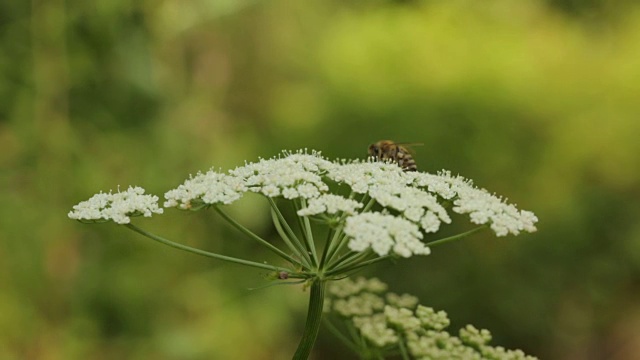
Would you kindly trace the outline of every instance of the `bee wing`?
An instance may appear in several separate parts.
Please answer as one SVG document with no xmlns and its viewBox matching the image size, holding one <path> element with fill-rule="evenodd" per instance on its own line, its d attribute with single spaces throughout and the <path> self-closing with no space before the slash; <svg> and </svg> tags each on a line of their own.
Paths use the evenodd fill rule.
<svg viewBox="0 0 640 360">
<path fill-rule="evenodd" d="M 401 146 L 408 151 L 411 155 L 415 155 L 415 150 L 411 148 L 413 147 L 416 146 L 424 146 L 424 143 L 412 142 L 398 142 L 396 144 Z"/>
<path fill-rule="evenodd" d="M 412 146 L 424 146 L 424 143 L 414 142 L 398 142 L 395 144 L 399 145 L 411 147 Z"/>
</svg>

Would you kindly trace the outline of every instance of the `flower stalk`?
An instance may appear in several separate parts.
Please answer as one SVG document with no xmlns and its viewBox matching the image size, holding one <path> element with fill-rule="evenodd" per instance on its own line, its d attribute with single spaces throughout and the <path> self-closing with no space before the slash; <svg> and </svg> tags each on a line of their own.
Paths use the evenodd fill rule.
<svg viewBox="0 0 640 360">
<path fill-rule="evenodd" d="M 486 226 L 479 226 L 475 228 L 466 232 L 448 237 L 433 241 L 426 243 L 431 247 L 432 247 L 440 245 L 457 240 L 470 236 L 470 235 L 486 228 L 488 227 Z"/>
<path fill-rule="evenodd" d="M 300 259 L 299 262 L 305 269 L 310 270 L 312 269 L 311 261 L 308 254 L 300 243 L 297 238 L 291 239 L 287 233 L 284 230 L 280 220 L 275 210 L 272 209 L 270 210 L 274 226 L 280 237 L 283 241 L 294 254 Z"/>
<path fill-rule="evenodd" d="M 168 246 L 195 254 L 220 260 L 256 268 L 274 271 L 292 271 L 292 270 L 284 268 L 237 258 L 222 255 L 198 249 L 174 242 L 144 230 L 132 224 L 125 224 L 124 226 L 133 231 L 153 240 Z"/>
<path fill-rule="evenodd" d="M 301 265 L 300 262 L 290 256 L 281 250 L 260 237 L 242 225 L 232 218 L 227 214 L 218 206 L 214 206 L 214 208 L 219 215 L 221 216 L 233 226 L 241 232 L 273 252 L 277 255 L 283 258 L 292 264 L 297 265 Z"/>
<path fill-rule="evenodd" d="M 326 279 L 316 278 L 311 281 L 310 298 L 306 321 L 301 340 L 293 357 L 294 360 L 305 360 L 309 358 L 312 349 L 315 343 L 322 322 L 322 318 L 325 296 Z"/>
</svg>

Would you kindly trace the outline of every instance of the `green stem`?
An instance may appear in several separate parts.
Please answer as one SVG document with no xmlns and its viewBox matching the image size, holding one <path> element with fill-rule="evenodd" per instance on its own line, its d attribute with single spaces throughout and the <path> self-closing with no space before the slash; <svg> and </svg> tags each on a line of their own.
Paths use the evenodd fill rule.
<svg viewBox="0 0 640 360">
<path fill-rule="evenodd" d="M 487 226 L 488 225 L 483 225 L 469 231 L 459 234 L 445 238 L 433 241 L 426 244 L 427 246 L 431 247 L 439 245 L 456 240 L 463 238 L 481 230 L 486 228 Z"/>
<path fill-rule="evenodd" d="M 405 344 L 406 338 L 403 336 L 402 336 L 399 342 L 400 352 L 401 355 L 403 360 L 410 360 L 411 358 Z"/>
<path fill-rule="evenodd" d="M 308 243 L 307 245 L 311 251 L 314 261 L 314 265 L 319 263 L 316 249 L 310 222 L 308 216 L 303 216 L 301 217 L 296 214 L 297 217 L 302 219 L 303 225 L 302 231 L 307 234 L 305 238 Z M 307 206 L 306 200 L 302 197 L 302 206 L 306 208 Z M 296 204 L 295 200 L 293 204 Z"/>
<path fill-rule="evenodd" d="M 283 227 L 287 234 L 290 239 L 295 242 L 302 251 L 305 258 L 309 260 L 314 267 L 317 264 L 313 262 L 314 259 L 309 257 L 309 255 L 300 241 L 293 231 L 288 223 L 282 214 L 272 198 L 267 197 L 272 209 L 274 210 L 280 223 Z"/>
<path fill-rule="evenodd" d="M 296 219 L 302 235 L 303 239 L 308 246 L 308 239 L 309 233 L 305 230 L 307 230 L 304 224 L 303 223 L 302 217 L 297 215 L 297 213 L 301 208 L 302 207 L 298 205 L 297 199 L 292 199 L 291 203 L 293 207 L 294 213 L 296 215 Z"/>
<path fill-rule="evenodd" d="M 326 280 L 317 278 L 312 280 L 309 305 L 305 326 L 301 340 L 293 357 L 294 360 L 307 360 L 315 343 L 321 323 L 325 294 Z"/>
<path fill-rule="evenodd" d="M 362 360 L 362 355 L 367 352 L 367 345 L 366 341 L 364 337 L 360 335 L 360 331 L 354 326 L 352 319 L 344 319 L 344 323 L 348 333 L 358 348 L 357 352 Z"/>
<path fill-rule="evenodd" d="M 346 214 L 342 214 L 338 221 L 338 225 L 339 224 L 334 233 L 334 235 L 331 239 L 330 243 L 324 246 L 329 246 L 327 253 L 326 259 L 324 259 L 326 263 L 330 263 L 334 256 L 339 252 L 342 247 L 343 238 L 341 238 L 347 215 Z"/>
<path fill-rule="evenodd" d="M 342 261 L 345 258 L 340 258 L 339 255 L 341 251 L 348 243 L 349 238 L 341 231 L 340 235 L 336 241 L 336 245 L 333 251 L 330 256 L 331 261 L 329 263 L 329 267 L 333 267 Z M 340 230 L 344 229 L 343 228 L 342 226 L 339 230 Z M 351 252 L 350 250 L 347 254 Z"/>
<path fill-rule="evenodd" d="M 303 267 L 307 269 L 311 269 L 311 263 L 307 253 L 305 249 L 301 245 L 297 240 L 294 244 L 284 230 L 279 219 L 278 218 L 276 213 L 272 207 L 270 210 L 272 216 L 272 220 L 277 232 L 283 241 L 296 256 L 298 256 Z"/>
<path fill-rule="evenodd" d="M 296 240 L 299 244 L 299 240 L 289 225 L 272 198 L 267 197 L 272 209 L 274 210 L 278 218 L 291 239 Z"/>
<path fill-rule="evenodd" d="M 288 261 L 292 264 L 297 265 L 301 265 L 299 261 L 290 256 L 275 246 L 260 237 L 243 226 L 224 212 L 218 206 L 214 206 L 214 209 L 226 220 L 233 226 L 241 232 L 253 239 L 273 252 Z"/>
<path fill-rule="evenodd" d="M 361 252 L 350 251 L 337 258 L 327 266 L 328 269 L 335 269 L 335 268 L 344 266 L 344 263 L 350 262 L 355 258 L 361 257 L 363 253 Z"/>
<path fill-rule="evenodd" d="M 339 339 L 345 345 L 349 348 L 355 353 L 359 353 L 359 349 L 357 345 L 337 328 L 332 322 L 325 318 L 323 322 L 325 325 L 333 335 Z"/>
<path fill-rule="evenodd" d="M 392 255 L 387 255 L 383 256 L 380 256 L 369 260 L 363 261 L 358 257 L 348 263 L 330 270 L 325 274 L 328 276 L 332 276 L 344 274 L 361 268 L 379 262 L 389 259 L 393 257 Z M 368 253 L 363 253 L 364 254 L 362 257 L 365 257 L 369 255 Z"/>
<path fill-rule="evenodd" d="M 292 200 L 292 204 L 297 223 L 303 238 L 303 244 L 305 248 L 307 253 L 313 258 L 313 264 L 318 264 L 318 259 L 309 220 L 307 216 L 300 216 L 296 213 L 302 208 L 306 208 L 306 203 L 303 199 L 299 200 L 303 203 L 299 204 L 297 199 Z"/>
<path fill-rule="evenodd" d="M 124 226 L 144 236 L 156 241 L 174 248 L 189 252 L 203 256 L 208 257 L 243 265 L 274 271 L 284 271 L 282 270 L 293 272 L 292 270 L 281 267 L 278 267 L 266 264 L 230 257 L 209 252 L 194 248 L 174 242 L 156 235 L 148 232 L 132 224 L 125 224 Z"/>
<path fill-rule="evenodd" d="M 335 233 L 332 239 L 330 244 L 331 248 L 329 249 L 326 261 L 329 265 L 329 268 L 337 264 L 334 258 L 337 255 L 347 242 L 347 237 L 343 235 L 342 231 L 344 227 L 345 219 L 349 216 L 346 214 L 342 214 L 338 222 L 340 224 Z M 366 193 L 360 201 L 364 203 L 368 198 L 368 201 L 364 208 L 360 213 L 363 213 L 369 211 L 375 203 L 375 199 L 371 198 L 369 200 Z M 353 191 L 350 195 L 351 199 L 354 195 Z"/>
<path fill-rule="evenodd" d="M 371 198 L 360 213 L 368 212 L 373 206 L 375 203 L 376 202 L 374 198 Z M 367 197 L 366 193 L 365 195 L 362 200 L 363 200 L 362 203 Z"/>
<path fill-rule="evenodd" d="M 328 252 L 331 242 L 331 240 L 333 236 L 333 229 L 329 228 L 327 232 L 327 236 L 323 249 L 322 256 L 321 254 L 320 260 L 319 269 L 324 269 L 325 263 L 327 259 L 327 256 Z"/>
</svg>

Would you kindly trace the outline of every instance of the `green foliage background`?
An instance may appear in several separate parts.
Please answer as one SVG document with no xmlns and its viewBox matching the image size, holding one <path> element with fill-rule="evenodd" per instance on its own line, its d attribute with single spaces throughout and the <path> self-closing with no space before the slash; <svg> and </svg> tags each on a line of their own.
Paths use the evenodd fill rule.
<svg viewBox="0 0 640 360">
<path fill-rule="evenodd" d="M 427 1 L 153 0 L 37 0 L 0 2 L 0 320 L 0 359 L 267 359 L 290 358 L 303 326 L 307 294 L 295 286 L 248 291 L 267 282 L 264 274 L 163 248 L 112 224 L 86 226 L 65 218 L 72 205 L 99 191 L 137 184 L 158 195 L 182 182 L 189 174 L 215 166 L 225 169 L 288 149 L 314 148 L 331 157 L 364 157 L 368 143 L 381 139 L 424 143 L 415 156 L 422 171 L 447 169 L 465 176 L 540 216 L 539 233 L 515 238 L 494 238 L 489 233 L 435 250 L 431 256 L 373 268 L 369 273 L 391 283 L 393 291 L 417 294 L 424 304 L 448 311 L 455 329 L 467 323 L 492 330 L 496 343 L 548 359 L 630 359 L 640 353 L 640 88 L 640 8 L 630 1 L 436 0 Z M 176 240 L 216 252 L 274 261 L 209 212 L 187 214 L 172 210 L 156 220 L 136 220 L 137 224 Z M 263 201 L 249 197 L 228 210 L 254 231 L 275 239 Z M 353 358 L 327 333 L 321 333 L 315 358 Z"/>
</svg>

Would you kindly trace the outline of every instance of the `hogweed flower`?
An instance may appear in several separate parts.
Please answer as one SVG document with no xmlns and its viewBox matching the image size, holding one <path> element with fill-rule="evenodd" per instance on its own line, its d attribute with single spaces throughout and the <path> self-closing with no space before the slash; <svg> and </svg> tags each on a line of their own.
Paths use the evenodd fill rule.
<svg viewBox="0 0 640 360">
<path fill-rule="evenodd" d="M 213 169 L 191 176 L 176 188 L 164 193 L 164 207 L 193 211 L 212 208 L 233 226 L 252 240 L 265 247 L 284 260 L 287 265 L 275 265 L 208 252 L 168 240 L 131 224 L 131 217 L 163 214 L 163 209 L 158 207 L 158 197 L 146 194 L 143 188 L 131 187 L 123 192 L 98 194 L 74 206 L 68 217 L 85 222 L 115 222 L 163 244 L 201 255 L 272 271 L 275 281 L 303 281 L 311 285 L 311 298 L 307 326 L 295 358 L 306 358 L 317 335 L 324 298 L 324 287 L 327 282 L 345 277 L 362 268 L 387 259 L 430 254 L 432 247 L 467 236 L 487 227 L 498 236 L 536 231 L 537 217 L 531 212 L 518 209 L 504 199 L 477 187 L 469 180 L 446 171 L 435 174 L 404 171 L 395 164 L 370 160 L 330 161 L 315 151 L 300 150 L 296 152 L 283 152 L 280 156 L 248 163 L 225 172 Z M 225 214 L 224 208 L 247 194 L 255 194 L 264 198 L 270 204 L 272 221 L 281 239 L 280 243 L 272 244 Z M 477 225 L 463 234 L 437 239 L 434 234 L 453 221 L 449 212 L 468 215 L 470 223 Z M 369 316 L 371 312 L 384 310 L 379 303 L 374 307 L 367 306 L 369 300 L 363 299 L 364 303 L 354 300 L 341 300 L 334 303 L 343 314 Z M 387 333 L 378 320 L 358 320 L 372 333 Z M 415 301 L 408 297 L 392 298 L 387 303 L 402 309 Z M 293 205 L 295 213 L 294 219 L 287 219 L 280 209 L 287 202 Z M 317 235 L 321 227 L 326 236 L 320 241 Z M 424 314 L 416 318 L 422 321 L 432 315 Z M 388 318 L 394 310 L 390 309 L 384 312 Z M 396 316 L 410 316 L 401 310 Z M 387 344 L 393 337 L 387 337 L 383 342 Z M 431 331 L 442 330 L 436 326 Z"/>
</svg>

